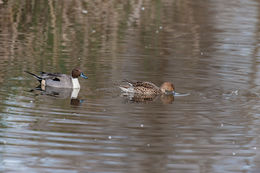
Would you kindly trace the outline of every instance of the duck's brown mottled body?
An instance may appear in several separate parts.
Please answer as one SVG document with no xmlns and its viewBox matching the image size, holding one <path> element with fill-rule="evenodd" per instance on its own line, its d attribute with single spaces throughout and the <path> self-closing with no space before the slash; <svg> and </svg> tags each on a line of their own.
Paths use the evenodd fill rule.
<svg viewBox="0 0 260 173">
<path fill-rule="evenodd" d="M 147 82 L 143 82 L 137 81 L 139 82 L 131 83 L 134 88 L 135 94 L 139 94 L 152 95 L 157 95 L 161 93 L 160 88 L 153 84 L 154 83 Z"/>
<path fill-rule="evenodd" d="M 168 82 L 164 82 L 161 87 L 159 87 L 154 84 L 150 82 L 143 82 L 139 81 L 135 82 L 129 81 L 128 80 L 124 82 L 127 82 L 128 84 L 129 85 L 124 85 L 120 86 L 120 89 L 125 92 L 128 92 L 133 93 L 139 95 L 151 95 L 168 94 L 169 92 L 174 93 L 174 86 L 172 83 Z"/>
</svg>

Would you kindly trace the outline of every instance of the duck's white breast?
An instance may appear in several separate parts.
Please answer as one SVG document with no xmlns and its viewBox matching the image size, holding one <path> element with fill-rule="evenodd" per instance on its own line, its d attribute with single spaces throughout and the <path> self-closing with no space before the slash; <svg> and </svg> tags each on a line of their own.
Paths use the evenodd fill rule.
<svg viewBox="0 0 260 173">
<path fill-rule="evenodd" d="M 72 78 L 72 82 L 73 88 L 76 88 L 74 89 L 79 88 L 80 88 L 80 84 L 79 83 L 78 78 Z"/>
</svg>

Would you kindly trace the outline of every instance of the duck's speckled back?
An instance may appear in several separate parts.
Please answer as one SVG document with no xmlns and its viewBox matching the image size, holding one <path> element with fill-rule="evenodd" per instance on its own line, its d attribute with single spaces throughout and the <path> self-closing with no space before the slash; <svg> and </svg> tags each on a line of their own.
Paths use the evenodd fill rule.
<svg viewBox="0 0 260 173">
<path fill-rule="evenodd" d="M 149 85 L 151 84 L 144 82 L 146 83 L 142 83 L 145 85 L 142 85 L 134 87 L 135 93 L 138 94 L 143 95 L 141 94 L 150 95 L 155 95 L 160 94 L 160 89 L 158 87 L 154 85 Z"/>
<path fill-rule="evenodd" d="M 119 87 L 125 92 L 134 92 L 135 94 L 142 95 L 156 95 L 161 93 L 160 88 L 158 87 L 154 84 L 150 82 L 143 82 L 139 81 L 135 82 L 127 80 L 124 81 L 130 85 L 124 86 Z"/>
</svg>

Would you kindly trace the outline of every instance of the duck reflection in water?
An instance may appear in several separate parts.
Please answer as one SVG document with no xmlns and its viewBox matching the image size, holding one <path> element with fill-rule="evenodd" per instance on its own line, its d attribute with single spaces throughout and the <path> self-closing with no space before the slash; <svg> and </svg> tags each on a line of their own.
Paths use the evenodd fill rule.
<svg viewBox="0 0 260 173">
<path fill-rule="evenodd" d="M 173 84 L 169 82 L 165 82 L 159 87 L 154 84 L 150 82 L 141 82 L 139 81 L 135 82 L 127 80 L 122 81 L 126 83 L 125 85 L 120 85 L 119 87 L 123 93 L 122 95 L 128 98 L 130 101 L 135 102 L 142 102 L 146 103 L 148 102 L 152 102 L 160 98 L 163 103 L 168 104 L 172 103 L 174 100 L 174 95 L 175 93 Z"/>
<path fill-rule="evenodd" d="M 44 95 L 53 97 L 61 99 L 65 99 L 70 98 L 70 104 L 73 105 L 77 106 L 81 104 L 84 101 L 80 99 L 78 99 L 78 94 L 80 90 L 79 88 L 63 88 L 51 87 L 47 86 L 43 87 L 40 85 L 39 86 L 32 90 L 31 91 L 33 92 L 35 90 L 41 91 L 41 95 Z"/>
</svg>

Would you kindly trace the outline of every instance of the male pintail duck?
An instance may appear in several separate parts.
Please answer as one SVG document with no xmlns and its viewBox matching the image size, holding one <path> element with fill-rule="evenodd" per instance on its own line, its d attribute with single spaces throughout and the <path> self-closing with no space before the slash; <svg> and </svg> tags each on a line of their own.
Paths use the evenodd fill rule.
<svg viewBox="0 0 260 173">
<path fill-rule="evenodd" d="M 41 72 L 40 75 L 37 75 L 27 71 L 24 71 L 33 76 L 40 82 L 42 88 L 43 87 L 47 86 L 51 87 L 64 88 L 68 88 L 79 89 L 80 87 L 79 80 L 78 82 L 78 77 L 81 77 L 85 79 L 88 79 L 88 77 L 83 74 L 79 68 L 75 68 L 72 70 L 72 74 L 71 76 L 69 75 L 57 73 L 51 73 Z"/>
<path fill-rule="evenodd" d="M 139 82 L 141 81 L 134 82 L 126 80 L 124 81 L 128 83 L 128 85 L 122 85 L 118 87 L 123 91 L 123 92 L 136 94 L 137 95 L 151 95 L 168 94 L 173 94 L 175 93 L 174 89 L 174 85 L 173 84 L 169 82 L 165 82 L 159 87 L 154 84 L 150 82 Z"/>
</svg>

